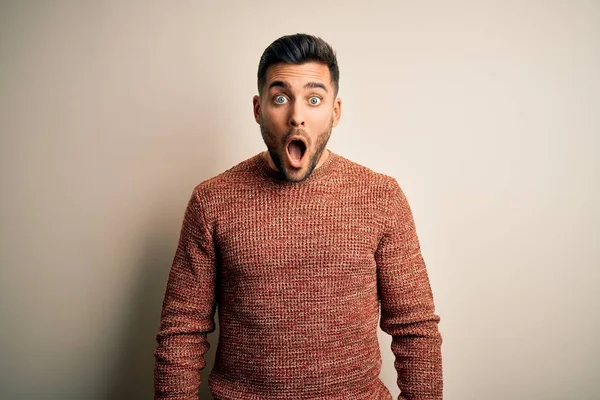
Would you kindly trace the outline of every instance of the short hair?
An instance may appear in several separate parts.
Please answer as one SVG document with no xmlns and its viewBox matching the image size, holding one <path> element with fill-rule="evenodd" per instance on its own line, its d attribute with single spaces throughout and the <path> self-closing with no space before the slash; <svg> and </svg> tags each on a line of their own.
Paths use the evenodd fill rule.
<svg viewBox="0 0 600 400">
<path fill-rule="evenodd" d="M 296 64 L 301 64 L 312 61 L 320 62 L 327 65 L 329 69 L 336 95 L 339 89 L 339 69 L 335 52 L 331 46 L 321 38 L 311 35 L 298 33 L 298 34 L 283 36 L 276 40 L 267 47 L 263 53 L 260 59 L 257 76 L 258 80 L 258 90 L 260 95 L 266 80 L 266 74 L 268 67 L 277 63 Z"/>
</svg>

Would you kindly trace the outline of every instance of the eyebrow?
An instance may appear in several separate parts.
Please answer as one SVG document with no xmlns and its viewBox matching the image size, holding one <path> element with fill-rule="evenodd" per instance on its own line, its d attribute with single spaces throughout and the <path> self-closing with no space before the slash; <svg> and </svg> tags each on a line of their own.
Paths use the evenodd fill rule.
<svg viewBox="0 0 600 400">
<path fill-rule="evenodd" d="M 328 91 L 325 85 L 321 83 L 317 82 L 311 82 L 313 81 L 306 83 L 304 86 L 305 89 L 309 89 L 320 88 L 328 92 Z M 276 80 L 276 81 L 271 82 L 268 89 L 270 89 L 274 87 L 281 87 L 285 89 L 290 89 L 290 85 L 286 82 L 280 80 Z"/>
</svg>

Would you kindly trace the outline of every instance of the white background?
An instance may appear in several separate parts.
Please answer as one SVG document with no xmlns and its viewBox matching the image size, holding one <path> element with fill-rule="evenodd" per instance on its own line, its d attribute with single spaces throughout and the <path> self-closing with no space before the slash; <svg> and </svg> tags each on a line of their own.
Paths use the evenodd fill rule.
<svg viewBox="0 0 600 400">
<path fill-rule="evenodd" d="M 412 206 L 441 321 L 446 400 L 600 399 L 600 297 L 600 210 L 598 204 L 600 180 L 600 4 L 596 1 L 450 1 L 291 2 L 127 1 L 3 1 L 0 6 L 0 116 L 2 179 L 0 318 L 0 398 L 9 399 L 151 399 L 154 342 L 167 275 L 178 238 L 185 205 L 194 186 L 265 149 L 251 112 L 258 62 L 262 51 L 279 36 L 303 31 L 323 37 L 338 51 L 343 118 L 332 134 L 330 150 L 398 180 Z M 394 395 L 398 394 L 389 337 L 381 333 L 384 381 Z M 212 346 L 201 392 L 209 400 L 206 378 L 215 356 Z"/>
</svg>

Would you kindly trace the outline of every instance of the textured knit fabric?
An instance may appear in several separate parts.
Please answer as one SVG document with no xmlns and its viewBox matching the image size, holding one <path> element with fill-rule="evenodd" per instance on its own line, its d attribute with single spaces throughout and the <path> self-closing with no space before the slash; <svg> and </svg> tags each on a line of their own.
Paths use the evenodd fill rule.
<svg viewBox="0 0 600 400">
<path fill-rule="evenodd" d="M 198 399 L 201 369 L 205 366 L 204 356 L 208 349 L 207 334 L 215 330 L 215 312 L 219 323 L 219 338 L 214 366 L 207 380 L 213 396 L 222 400 L 391 400 L 392 396 L 379 378 L 382 363 L 377 335 L 378 322 L 383 331 L 391 335 L 401 399 L 414 400 L 442 399 L 441 337 L 428 277 L 409 204 L 395 178 L 374 172 L 331 151 L 329 158 L 304 181 L 295 183 L 281 179 L 260 154 L 195 187 L 186 210 L 180 238 L 168 280 L 155 353 L 155 399 Z"/>
</svg>

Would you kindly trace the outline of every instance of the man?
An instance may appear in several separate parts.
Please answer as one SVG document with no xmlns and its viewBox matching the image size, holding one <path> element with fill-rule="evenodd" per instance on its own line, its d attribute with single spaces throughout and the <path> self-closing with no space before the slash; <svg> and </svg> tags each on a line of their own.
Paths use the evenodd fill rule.
<svg viewBox="0 0 600 400">
<path fill-rule="evenodd" d="M 325 148 L 332 130 L 340 120 L 342 104 L 338 97 L 339 71 L 333 49 L 320 38 L 299 34 L 276 39 L 263 53 L 258 68 L 258 95 L 253 98 L 254 116 L 260 127 L 267 150 L 196 186 L 189 201 L 168 282 L 157 340 L 155 375 L 156 399 L 197 399 L 201 370 L 205 365 L 204 355 L 208 349 L 207 334 L 215 329 L 214 316 L 217 305 L 220 330 L 215 363 L 207 382 L 214 396 L 221 400 L 291 399 L 348 400 L 380 400 L 393 398 L 379 378 L 381 363 L 377 329 L 381 309 L 381 329 L 391 335 L 402 400 L 442 399 L 441 337 L 430 286 L 409 204 L 395 179 L 372 171 Z"/>
</svg>

